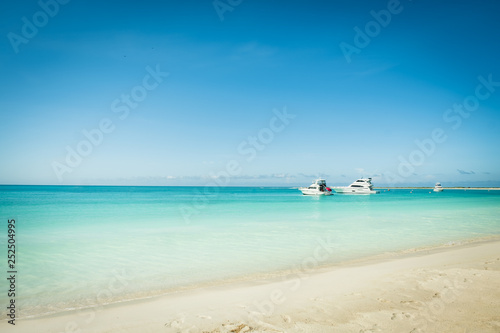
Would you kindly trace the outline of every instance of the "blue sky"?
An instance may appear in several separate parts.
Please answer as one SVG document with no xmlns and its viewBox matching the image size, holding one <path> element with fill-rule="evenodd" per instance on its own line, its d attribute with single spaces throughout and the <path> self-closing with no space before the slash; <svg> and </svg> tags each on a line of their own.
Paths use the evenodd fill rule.
<svg viewBox="0 0 500 333">
<path fill-rule="evenodd" d="M 439 180 L 443 185 L 500 186 L 500 76 L 499 1 L 297 1 L 219 0 L 216 8 L 213 1 L 85 1 L 22 1 L 1 4 L 0 83 L 2 94 L 0 101 L 0 184 L 122 184 L 145 185 L 302 185 L 321 175 L 331 184 L 347 185 L 360 176 L 373 177 L 375 185 L 431 185 Z M 346 56 L 345 45 L 357 50 Z M 94 133 L 94 144 L 83 132 Z M 107 134 L 99 127 L 104 121 Z"/>
</svg>

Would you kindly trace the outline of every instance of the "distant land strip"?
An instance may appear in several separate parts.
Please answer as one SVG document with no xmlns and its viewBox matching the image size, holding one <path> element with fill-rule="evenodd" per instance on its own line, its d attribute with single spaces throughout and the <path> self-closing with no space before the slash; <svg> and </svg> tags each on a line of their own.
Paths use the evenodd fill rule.
<svg viewBox="0 0 500 333">
<path fill-rule="evenodd" d="M 500 190 L 500 187 L 443 187 L 443 190 Z M 434 187 L 374 187 L 374 189 L 382 190 L 385 189 L 434 189 Z"/>
</svg>

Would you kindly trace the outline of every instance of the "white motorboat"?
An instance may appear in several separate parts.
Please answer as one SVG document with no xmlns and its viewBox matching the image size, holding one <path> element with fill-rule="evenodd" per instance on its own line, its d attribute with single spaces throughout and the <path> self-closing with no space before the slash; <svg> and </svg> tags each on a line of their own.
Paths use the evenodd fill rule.
<svg viewBox="0 0 500 333">
<path fill-rule="evenodd" d="M 300 187 L 299 189 L 302 193 L 304 195 L 333 195 L 332 190 L 328 187 L 326 185 L 326 181 L 323 179 L 317 179 L 308 187 Z"/>
<path fill-rule="evenodd" d="M 436 183 L 434 188 L 433 191 L 436 192 L 442 192 L 443 190 L 443 189 L 442 185 L 438 182 L 439 183 Z"/>
<path fill-rule="evenodd" d="M 371 182 L 371 178 L 360 178 L 348 186 L 331 187 L 336 193 L 343 194 L 375 194 L 380 192 L 375 190 L 374 190 Z"/>
</svg>

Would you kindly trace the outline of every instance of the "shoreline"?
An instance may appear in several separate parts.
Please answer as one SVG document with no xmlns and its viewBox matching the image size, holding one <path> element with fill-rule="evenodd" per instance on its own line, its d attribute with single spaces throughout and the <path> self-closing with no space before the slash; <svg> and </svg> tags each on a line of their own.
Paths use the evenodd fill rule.
<svg viewBox="0 0 500 333">
<path fill-rule="evenodd" d="M 280 331 L 295 332 L 299 324 L 308 327 L 307 332 L 322 332 L 317 326 L 327 319 L 312 313 L 305 318 L 316 318 L 308 324 L 298 319 L 302 310 L 318 304 L 313 299 L 328 297 L 319 303 L 325 306 L 315 310 L 327 311 L 323 314 L 330 319 L 332 313 L 345 311 L 342 306 L 336 307 L 335 297 L 345 298 L 348 304 L 359 301 L 359 295 L 377 293 L 376 286 L 390 281 L 397 282 L 404 279 L 394 279 L 391 275 L 403 274 L 409 284 L 421 282 L 425 275 L 420 276 L 423 271 L 431 269 L 461 269 L 456 281 L 471 279 L 471 271 L 482 262 L 491 262 L 494 267 L 487 272 L 494 273 L 497 289 L 496 297 L 500 296 L 500 239 L 497 235 L 485 238 L 429 248 L 410 249 L 394 253 L 388 253 L 317 268 L 311 271 L 286 275 L 279 275 L 222 283 L 129 301 L 105 305 L 99 308 L 63 312 L 34 318 L 19 319 L 14 329 L 19 332 L 37 331 L 42 332 L 64 332 L 68 325 L 74 328 L 69 331 L 100 332 L 140 331 L 146 326 L 153 331 L 164 329 L 168 332 L 203 332 L 230 332 L 231 325 L 244 325 L 249 332 L 258 327 L 263 332 Z M 457 283 L 452 283 L 448 290 L 461 290 Z M 329 325 L 340 325 L 341 321 L 333 318 Z M 363 303 L 361 308 L 354 309 L 356 313 L 363 313 Z M 352 294 L 345 293 L 352 288 Z M 481 290 L 473 290 L 475 295 Z M 122 318 L 118 322 L 112 318 Z M 349 325 L 357 325 L 356 321 Z"/>
<path fill-rule="evenodd" d="M 119 306 L 123 304 L 146 301 L 180 293 L 234 285 L 250 283 L 251 284 L 263 281 L 272 281 L 282 279 L 301 270 L 307 272 L 304 274 L 311 275 L 318 274 L 345 267 L 351 267 L 382 262 L 389 260 L 414 256 L 430 254 L 454 248 L 472 246 L 496 241 L 500 242 L 500 235 L 491 235 L 482 237 L 461 239 L 445 243 L 417 247 L 393 251 L 388 251 L 360 257 L 327 262 L 317 264 L 312 267 L 305 267 L 300 264 L 296 264 L 292 268 L 282 269 L 277 269 L 272 271 L 260 273 L 253 273 L 248 275 L 234 276 L 216 280 L 183 285 L 175 287 L 158 290 L 152 290 L 145 293 L 129 295 L 120 299 L 114 299 L 109 302 L 103 302 L 97 305 L 91 305 L 76 307 L 70 306 L 63 310 L 49 311 L 20 317 L 19 320 L 34 320 L 42 318 L 55 317 L 71 313 L 93 311 L 95 308 Z M 313 259 L 312 255 L 305 259 Z"/>
</svg>

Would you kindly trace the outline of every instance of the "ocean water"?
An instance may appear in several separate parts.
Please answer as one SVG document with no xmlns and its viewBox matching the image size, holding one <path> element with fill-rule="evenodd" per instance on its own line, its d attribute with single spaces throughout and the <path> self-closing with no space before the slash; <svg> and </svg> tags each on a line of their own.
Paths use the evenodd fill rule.
<svg viewBox="0 0 500 333">
<path fill-rule="evenodd" d="M 425 247 L 459 243 L 487 237 L 500 235 L 500 191 L 472 190 L 446 190 L 440 194 L 425 190 L 393 190 L 370 196 L 338 195 L 327 197 L 302 196 L 296 188 L 250 188 L 58 186 L 0 186 L 0 216 L 2 220 L 0 243 L 4 259 L 2 266 L 7 271 L 7 219 L 16 218 L 17 313 L 21 317 L 30 317 L 76 309 L 87 309 L 105 304 L 143 298 L 188 288 L 194 288 L 217 282 L 305 270 L 385 253 Z M 7 280 L 2 278 L 0 286 L 0 304 L 7 304 Z"/>
</svg>

